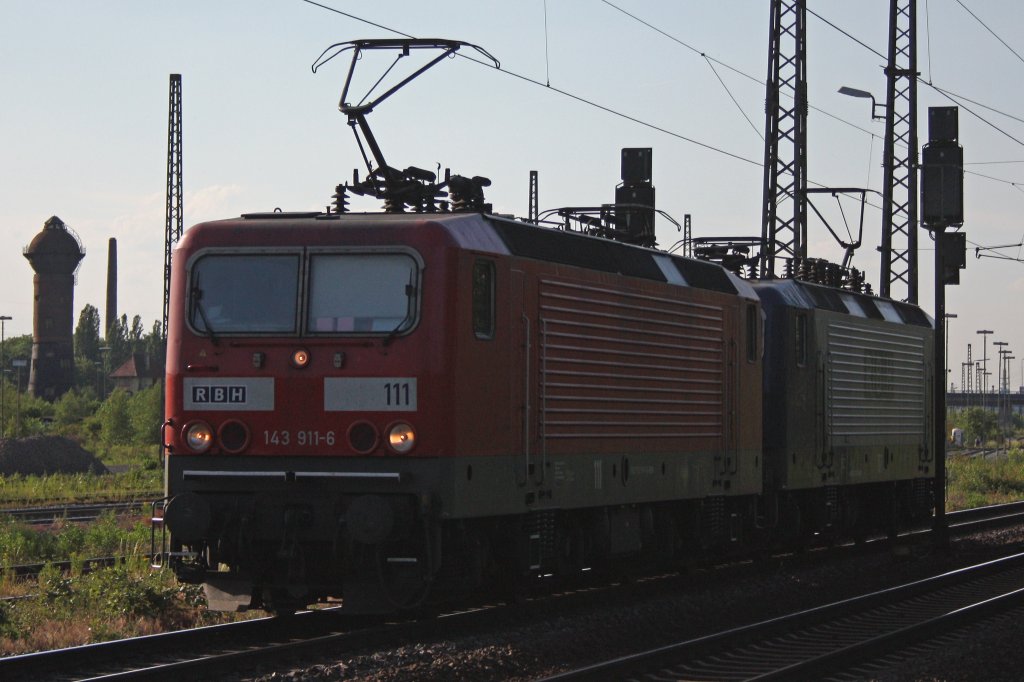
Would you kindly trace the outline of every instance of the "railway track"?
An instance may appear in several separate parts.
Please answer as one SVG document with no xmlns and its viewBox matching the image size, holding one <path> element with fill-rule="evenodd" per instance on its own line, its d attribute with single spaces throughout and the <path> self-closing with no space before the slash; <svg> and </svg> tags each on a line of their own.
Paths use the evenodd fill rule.
<svg viewBox="0 0 1024 682">
<path fill-rule="evenodd" d="M 1017 554 L 846 600 L 599 663 L 546 678 L 546 682 L 669 679 L 720 680 L 821 679 L 910 646 L 941 633 L 950 632 L 972 622 L 1024 604 L 1024 554 Z"/>
<path fill-rule="evenodd" d="M 121 501 L 117 502 L 86 503 L 46 506 L 0 509 L 0 516 L 6 516 L 30 525 L 50 524 L 58 520 L 65 520 L 73 522 L 88 522 L 93 521 L 106 512 L 124 513 L 142 509 L 147 503 L 139 501 Z"/>
<path fill-rule="evenodd" d="M 388 650 L 436 636 L 439 631 L 450 633 L 468 633 L 488 627 L 517 607 L 500 604 L 414 619 L 382 621 L 376 624 L 366 617 L 355 619 L 327 609 L 300 613 L 284 618 L 266 618 L 4 658 L 0 658 L 0 677 L 4 682 L 50 680 L 148 680 L 219 679 L 228 675 L 259 674 L 260 666 L 269 667 L 264 672 L 285 667 L 291 662 L 300 667 L 309 659 L 329 655 L 343 658 L 358 650 Z M 563 594 L 550 599 L 566 599 Z"/>
<path fill-rule="evenodd" d="M 482 607 L 421 622 L 395 623 L 367 628 L 364 620 L 359 621 L 334 613 L 303 613 L 289 619 L 263 619 L 219 626 L 0 659 L 0 679 L 63 679 L 59 672 L 75 669 L 74 679 L 129 679 L 136 678 L 157 679 L 179 677 L 183 674 L 204 679 L 218 676 L 222 671 L 264 665 L 280 670 L 289 657 L 314 657 L 328 652 L 342 660 L 354 650 L 377 647 L 383 651 L 436 635 L 439 629 L 449 633 L 462 629 L 482 628 L 500 618 L 511 606 Z M 1001 525 L 1019 524 L 1024 516 L 1024 503 L 1018 503 L 949 514 L 951 534 L 960 535 Z M 573 597 L 547 595 L 538 599 L 563 599 L 562 605 L 570 604 Z M 582 595 L 616 586 L 603 586 L 577 590 Z M 732 571 L 756 570 L 753 566 L 736 565 Z M 295 666 L 302 667 L 302 658 L 296 658 Z M 841 549 L 852 551 L 859 549 L 851 546 Z"/>
<path fill-rule="evenodd" d="M 948 513 L 947 518 L 952 533 L 960 535 L 1024 522 L 1024 502 L 1010 503 Z M 48 564 L 45 562 L 32 563 L 0 567 L 0 571 L 22 578 L 35 577 Z M 93 570 L 126 561 L 127 557 L 96 557 L 82 561 L 83 570 Z M 67 559 L 48 562 L 63 571 L 69 571 L 73 563 Z"/>
</svg>

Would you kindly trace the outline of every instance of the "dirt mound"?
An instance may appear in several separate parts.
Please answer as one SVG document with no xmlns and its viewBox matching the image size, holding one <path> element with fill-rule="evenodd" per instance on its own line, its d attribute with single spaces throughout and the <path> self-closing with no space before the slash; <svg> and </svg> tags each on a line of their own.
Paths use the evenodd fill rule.
<svg viewBox="0 0 1024 682">
<path fill-rule="evenodd" d="M 25 438 L 0 440 L 0 475 L 10 475 L 14 474 L 35 475 L 62 473 L 92 473 L 99 474 L 108 473 L 107 469 L 95 456 L 68 438 L 52 436 L 36 436 Z"/>
</svg>

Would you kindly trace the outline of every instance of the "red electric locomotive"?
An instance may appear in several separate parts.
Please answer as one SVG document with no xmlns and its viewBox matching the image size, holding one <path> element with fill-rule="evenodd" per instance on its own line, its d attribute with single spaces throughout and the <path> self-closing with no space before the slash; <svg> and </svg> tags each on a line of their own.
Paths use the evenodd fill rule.
<svg viewBox="0 0 1024 682">
<path fill-rule="evenodd" d="M 379 610 L 415 604 L 436 584 L 475 584 L 489 567 L 517 572 L 577 570 L 601 559 L 651 549 L 670 557 L 688 534 L 699 540 L 702 500 L 712 497 L 714 518 L 728 518 L 725 508 L 760 491 L 761 312 L 751 287 L 718 266 L 606 240 L 475 213 L 421 216 L 268 213 L 195 226 L 183 239 L 174 255 L 167 377 L 167 525 L 172 535 L 171 559 L 181 579 L 206 582 L 212 606 L 264 604 L 283 610 L 335 595 L 353 610 Z"/>
</svg>

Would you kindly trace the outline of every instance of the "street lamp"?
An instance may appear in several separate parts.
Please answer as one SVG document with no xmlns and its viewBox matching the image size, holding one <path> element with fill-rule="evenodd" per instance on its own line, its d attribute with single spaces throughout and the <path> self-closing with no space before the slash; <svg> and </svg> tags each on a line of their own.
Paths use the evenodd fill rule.
<svg viewBox="0 0 1024 682">
<path fill-rule="evenodd" d="M 1008 344 L 1008 342 L 998 341 L 994 341 L 993 345 L 998 347 L 997 354 L 999 361 L 997 367 L 997 382 L 996 393 L 1001 394 L 1003 390 L 1003 356 L 1010 351 L 1005 350 L 1005 348 Z"/>
<path fill-rule="evenodd" d="M 4 391 L 6 380 L 0 373 L 0 439 L 5 437 Z M 0 315 L 0 369 L 6 366 L 5 357 L 4 353 L 5 331 L 4 325 L 6 321 L 14 319 L 10 316 L 4 315 Z"/>
<path fill-rule="evenodd" d="M 871 100 L 872 104 L 872 119 L 885 119 L 885 115 L 884 111 L 887 105 L 877 103 L 874 96 L 870 92 L 853 88 L 843 86 L 838 89 L 839 94 L 860 98 L 867 98 Z M 880 115 L 876 114 L 876 109 L 881 107 L 884 112 Z"/>
<path fill-rule="evenodd" d="M 1011 420 L 1011 416 L 1013 413 L 1011 398 L 1011 381 L 1010 377 L 1011 371 L 1011 361 L 1017 358 L 1011 354 L 1013 351 L 1008 351 L 1004 358 L 1005 362 L 1005 394 L 1004 398 L 1008 431 Z"/>
<path fill-rule="evenodd" d="M 1001 341 L 994 341 L 993 345 L 998 347 L 997 354 L 998 359 L 996 377 L 997 375 L 996 399 L 997 425 L 999 429 L 1002 433 L 1004 420 L 1003 403 L 1003 375 L 1004 357 L 1009 352 L 1005 348 L 1009 343 Z"/>
<path fill-rule="evenodd" d="M 982 361 L 984 366 L 982 378 L 984 383 L 979 385 L 982 394 L 981 399 L 981 407 L 984 409 L 986 405 L 987 381 L 988 372 L 987 371 L 987 336 L 995 332 L 991 330 L 979 330 L 975 333 L 983 335 L 983 356 Z"/>
<path fill-rule="evenodd" d="M 28 364 L 26 360 L 22 359 L 16 359 L 12 361 L 12 366 L 16 368 L 17 372 L 17 381 L 16 385 L 17 391 L 17 407 L 16 432 L 18 437 L 22 436 L 21 419 L 21 392 L 22 370 Z"/>
</svg>

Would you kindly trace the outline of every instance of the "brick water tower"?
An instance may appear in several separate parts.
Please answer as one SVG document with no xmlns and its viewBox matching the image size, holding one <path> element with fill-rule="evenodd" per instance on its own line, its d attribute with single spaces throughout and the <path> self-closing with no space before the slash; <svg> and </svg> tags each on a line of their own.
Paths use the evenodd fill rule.
<svg viewBox="0 0 1024 682">
<path fill-rule="evenodd" d="M 72 387 L 74 375 L 73 327 L 74 323 L 74 307 L 73 300 L 76 271 L 85 253 L 80 241 L 58 217 L 52 216 L 45 223 L 42 230 L 22 252 L 35 272 L 34 280 L 33 339 L 29 389 L 33 395 L 53 401 Z"/>
</svg>

